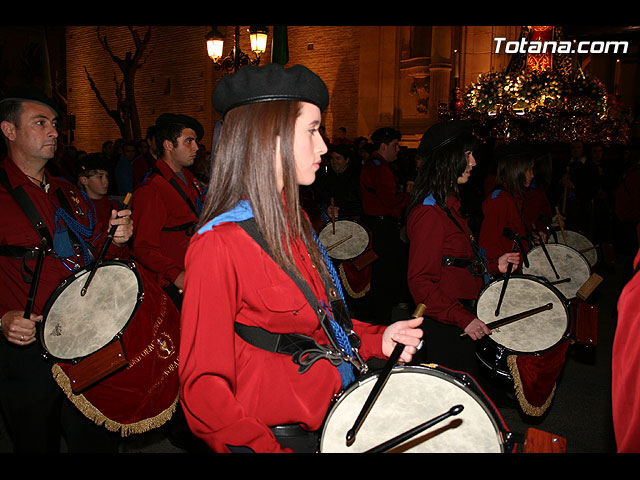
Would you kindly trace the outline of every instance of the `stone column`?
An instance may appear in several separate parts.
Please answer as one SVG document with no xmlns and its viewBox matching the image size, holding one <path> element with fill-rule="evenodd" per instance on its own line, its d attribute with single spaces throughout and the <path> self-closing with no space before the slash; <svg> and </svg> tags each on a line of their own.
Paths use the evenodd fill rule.
<svg viewBox="0 0 640 480">
<path fill-rule="evenodd" d="M 429 125 L 438 121 L 438 108 L 441 103 L 448 104 L 451 87 L 452 55 L 452 27 L 448 26 L 432 26 L 432 44 L 430 69 L 430 87 L 429 102 L 427 114 Z"/>
</svg>

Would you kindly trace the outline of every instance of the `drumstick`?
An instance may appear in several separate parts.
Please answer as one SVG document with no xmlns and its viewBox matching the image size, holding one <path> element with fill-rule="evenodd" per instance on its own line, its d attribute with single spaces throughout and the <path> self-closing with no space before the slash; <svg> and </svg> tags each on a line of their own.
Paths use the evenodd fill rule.
<svg viewBox="0 0 640 480">
<path fill-rule="evenodd" d="M 538 233 L 538 237 L 540 241 L 540 245 L 544 254 L 548 261 L 556 277 L 556 279 L 560 279 L 559 273 L 558 273 L 552 260 L 549 254 L 545 244 L 541 236 Z M 533 230 L 531 231 L 536 231 L 534 226 L 536 225 L 532 224 Z"/>
<path fill-rule="evenodd" d="M 335 225 L 334 204 L 334 197 L 331 197 L 331 204 L 332 210 L 331 214 L 332 224 L 332 232 L 335 236 Z"/>
<path fill-rule="evenodd" d="M 559 216 L 558 221 L 561 231 L 563 238 L 564 243 L 565 245 L 567 244 L 567 240 L 566 235 L 564 228 L 564 224 L 559 211 L 559 209 L 556 205 L 556 212 L 558 215 Z"/>
<path fill-rule="evenodd" d="M 355 440 L 356 435 L 368 413 L 377 399 L 382 389 L 386 383 L 405 346 L 398 342 L 395 346 L 393 351 L 386 363 L 370 393 L 352 428 L 347 432 L 346 437 L 347 445 L 351 445 Z M 418 304 L 412 316 L 414 318 L 421 317 L 426 308 L 424 304 Z"/>
<path fill-rule="evenodd" d="M 32 312 L 39 282 L 40 275 L 42 270 L 46 247 L 46 239 L 42 238 L 41 242 L 41 246 L 38 252 L 36 259 L 36 263 L 33 276 L 31 282 L 30 289 L 28 295 L 24 313 L 24 318 L 29 319 Z"/>
<path fill-rule="evenodd" d="M 88 276 L 84 286 L 81 291 L 81 296 L 85 296 L 87 290 L 94 276 L 99 265 L 102 261 L 113 239 L 116 230 L 119 225 L 112 225 L 109 231 L 106 239 L 99 254 L 94 263 Z M 127 193 L 124 200 L 123 209 L 128 208 L 131 197 L 131 193 Z"/>
<path fill-rule="evenodd" d="M 498 303 L 496 307 L 495 314 L 496 318 L 498 316 L 504 296 L 506 292 L 507 285 L 513 268 L 513 263 L 509 262 L 506 273 L 505 274 L 503 283 Z M 517 244 L 514 240 L 514 247 L 511 249 L 514 250 Z"/>
<path fill-rule="evenodd" d="M 431 427 L 451 416 L 458 415 L 465 408 L 462 404 L 456 405 L 446 412 L 404 432 L 383 443 L 364 452 L 365 453 L 383 453 L 390 450 Z"/>
<path fill-rule="evenodd" d="M 348 235 L 348 236 L 329 246 L 324 249 L 327 251 L 328 251 L 338 246 L 353 237 L 353 235 Z"/>
<path fill-rule="evenodd" d="M 552 303 L 548 303 L 548 304 L 515 314 L 505 317 L 502 319 L 491 322 L 485 325 L 491 330 L 503 326 L 507 325 L 514 322 L 554 308 Z M 463 337 L 467 335 L 466 331 L 459 336 Z"/>
<path fill-rule="evenodd" d="M 592 246 L 578 250 L 581 253 L 585 253 L 591 250 L 599 248 L 600 245 L 596 245 Z"/>
</svg>

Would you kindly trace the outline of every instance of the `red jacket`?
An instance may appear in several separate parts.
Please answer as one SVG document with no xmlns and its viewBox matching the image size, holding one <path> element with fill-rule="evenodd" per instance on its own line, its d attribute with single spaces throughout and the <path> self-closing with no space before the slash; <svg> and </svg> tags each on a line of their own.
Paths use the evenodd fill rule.
<svg viewBox="0 0 640 480">
<path fill-rule="evenodd" d="M 480 232 L 479 241 L 480 246 L 486 250 L 488 268 L 492 274 L 498 274 L 498 258 L 508 252 L 512 252 L 514 248 L 514 241 L 503 235 L 504 228 L 509 228 L 515 233 L 522 236 L 526 235 L 525 225 L 517 209 L 522 209 L 522 200 L 517 199 L 506 190 L 497 189 L 484 200 L 482 209 L 484 216 Z M 522 240 L 521 243 L 526 252 L 530 247 L 527 241 Z"/>
<path fill-rule="evenodd" d="M 363 165 L 360 178 L 360 182 L 362 198 L 362 207 L 365 215 L 382 216 L 389 215 L 387 216 L 401 217 L 408 203 L 410 194 L 399 192 L 394 174 L 388 163 L 378 154 L 375 151 L 368 162 Z"/>
<path fill-rule="evenodd" d="M 640 366 L 640 344 L 637 340 L 640 330 L 640 273 L 636 273 L 624 288 L 619 298 L 617 305 L 618 318 L 612 353 L 612 411 L 613 423 L 617 445 L 617 451 L 621 453 L 640 453 L 640 378 L 637 373 Z M 636 266 L 640 260 L 640 250 L 634 262 Z"/>
<path fill-rule="evenodd" d="M 544 222 L 550 222 L 554 215 L 547 195 L 544 190 L 533 186 L 527 190 L 522 208 L 522 212 L 528 228 L 532 228 L 534 224 L 536 231 L 544 231 L 548 224 Z M 545 221 L 541 220 L 541 216 L 545 218 Z"/>
<path fill-rule="evenodd" d="M 91 208 L 81 193 L 79 188 L 63 179 L 48 176 L 50 187 L 48 193 L 30 181 L 27 176 L 8 158 L 0 164 L 5 170 L 12 187 L 22 186 L 35 205 L 53 238 L 56 227 L 54 220 L 56 211 L 60 205 L 55 191 L 61 190 L 74 211 L 75 220 L 88 227 Z M 0 185 L 0 204 L 2 208 L 2 222 L 0 222 L 0 246 L 18 246 L 32 248 L 40 246 L 40 241 L 35 229 L 21 208 L 5 188 Z M 0 316 L 11 310 L 23 311 L 25 307 L 30 285 L 24 281 L 21 273 L 22 259 L 0 256 Z M 78 251 L 65 266 L 62 260 L 52 255 L 45 256 L 33 310 L 34 314 L 41 314 L 47 300 L 66 278 L 72 276 L 73 261 L 85 267 L 82 253 Z M 91 235 L 85 242 L 94 246 L 94 255 L 98 254 L 104 242 L 108 228 L 108 219 L 98 218 Z M 127 258 L 127 248 L 118 246 L 112 243 L 106 258 Z M 35 259 L 27 262 L 28 267 L 33 271 L 35 264 Z M 62 219 L 59 226 L 67 226 Z"/>
<path fill-rule="evenodd" d="M 186 184 L 176 175 L 164 161 L 159 160 L 156 165 L 160 173 L 153 173 L 135 189 L 131 203 L 133 220 L 135 229 L 132 244 L 132 254 L 144 268 L 155 274 L 156 280 L 163 288 L 173 282 L 184 269 L 184 258 L 191 237 L 184 230 L 168 231 L 163 229 L 198 223 L 198 215 L 191 210 L 189 205 L 169 182 L 173 177 L 191 200 L 191 203 L 195 208 L 202 194 L 201 188 L 194 175 L 187 169 L 182 170 L 187 180 Z"/>
<path fill-rule="evenodd" d="M 244 446 L 263 453 L 287 451 L 275 439 L 268 426 L 296 423 L 309 430 L 319 429 L 335 394 L 341 391 L 341 378 L 337 368 L 323 359 L 316 362 L 302 375 L 290 356 L 262 350 L 247 343 L 234 333 L 234 322 L 260 327 L 275 333 L 299 333 L 313 337 L 318 343 L 327 344 L 327 339 L 314 311 L 296 285 L 239 225 L 231 222 L 223 222 L 216 226 L 205 226 L 193 239 L 186 256 L 185 294 L 183 299 L 179 373 L 181 388 L 181 399 L 190 429 L 216 452 L 227 452 L 227 445 Z M 328 302 L 321 280 L 301 242 L 294 242 L 292 246 L 298 267 L 318 300 Z M 354 328 L 363 341 L 360 352 L 365 359 L 375 356 L 382 357 L 381 334 L 385 327 L 364 324 L 354 320 Z"/>
<path fill-rule="evenodd" d="M 425 315 L 443 323 L 456 325 L 462 330 L 476 317 L 460 304 L 456 299 L 476 299 L 483 285 L 482 277 L 473 277 L 468 269 L 454 266 L 442 266 L 443 255 L 461 258 L 475 259 L 474 253 L 470 243 L 470 234 L 466 221 L 459 213 L 460 201 L 450 196 L 447 206 L 464 231 L 454 224 L 445 211 L 436 205 L 420 205 L 413 208 L 409 214 L 407 222 L 407 231 L 410 241 L 408 276 L 409 288 L 416 303 L 423 303 L 427 307 Z"/>
</svg>

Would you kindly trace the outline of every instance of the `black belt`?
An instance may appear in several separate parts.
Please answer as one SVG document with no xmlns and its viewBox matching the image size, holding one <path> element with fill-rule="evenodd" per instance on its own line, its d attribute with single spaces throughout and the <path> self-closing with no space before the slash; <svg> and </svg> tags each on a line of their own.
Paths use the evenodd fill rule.
<svg viewBox="0 0 640 480">
<path fill-rule="evenodd" d="M 474 314 L 476 313 L 477 299 L 457 299 L 459 303 L 461 303 L 464 308 L 468 311 Z"/>
<path fill-rule="evenodd" d="M 484 275 L 484 271 L 482 262 L 476 259 L 461 258 L 457 257 L 442 255 L 442 266 L 451 266 L 461 268 L 467 268 L 472 276 L 476 277 L 480 277 Z"/>
</svg>

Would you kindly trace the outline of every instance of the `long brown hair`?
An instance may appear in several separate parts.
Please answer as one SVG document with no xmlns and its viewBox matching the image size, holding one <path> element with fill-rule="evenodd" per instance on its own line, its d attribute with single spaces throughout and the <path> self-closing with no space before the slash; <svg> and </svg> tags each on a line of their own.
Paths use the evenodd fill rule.
<svg viewBox="0 0 640 480">
<path fill-rule="evenodd" d="M 293 143 L 296 120 L 300 113 L 300 101 L 269 101 L 241 106 L 231 110 L 225 115 L 219 139 L 212 157 L 211 174 L 208 193 L 200 219 L 199 226 L 234 207 L 242 200 L 248 200 L 253 210 L 257 228 L 263 236 L 278 265 L 300 276 L 289 244 L 297 238 L 302 239 L 314 264 L 323 277 L 327 278 L 328 274 L 319 249 L 313 238 L 310 223 L 301 208 L 295 166 Z M 282 195 L 277 188 L 276 157 L 278 138 L 284 184 Z"/>
</svg>

